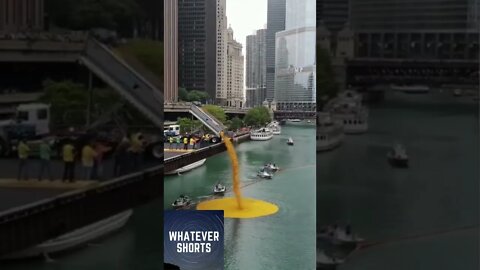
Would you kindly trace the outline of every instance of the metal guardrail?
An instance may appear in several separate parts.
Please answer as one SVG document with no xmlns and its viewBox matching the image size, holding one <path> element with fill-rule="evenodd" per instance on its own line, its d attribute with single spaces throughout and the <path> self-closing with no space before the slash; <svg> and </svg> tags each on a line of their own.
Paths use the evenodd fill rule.
<svg viewBox="0 0 480 270">
<path fill-rule="evenodd" d="M 173 171 L 180 168 L 193 163 L 220 153 L 226 151 L 226 147 L 225 147 L 224 143 L 218 143 L 218 144 L 197 150 L 196 151 L 177 156 L 169 158 L 164 160 L 164 171 L 167 172 Z M 240 143 L 249 140 L 249 133 L 245 133 L 235 137 L 235 142 Z"/>
<path fill-rule="evenodd" d="M 139 74 L 121 59 L 112 52 L 104 45 L 93 39 L 89 39 L 86 45 L 85 51 L 82 60 L 86 66 L 98 76 L 115 89 L 138 109 L 151 119 L 158 127 L 162 128 L 163 124 L 163 96 L 161 91 Z"/>
<path fill-rule="evenodd" d="M 191 104 L 189 110 L 192 114 L 206 126 L 212 130 L 218 137 L 222 131 L 226 129 L 226 128 L 219 120 L 215 118 L 211 115 L 206 112 L 205 112 L 200 108 L 193 104 Z"/>
</svg>

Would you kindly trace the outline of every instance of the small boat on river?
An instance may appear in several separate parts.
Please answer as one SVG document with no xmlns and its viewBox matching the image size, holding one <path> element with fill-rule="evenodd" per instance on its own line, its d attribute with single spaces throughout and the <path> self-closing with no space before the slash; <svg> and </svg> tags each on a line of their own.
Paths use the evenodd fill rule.
<svg viewBox="0 0 480 270">
<path fill-rule="evenodd" d="M 260 170 L 257 174 L 257 176 L 261 177 L 259 178 L 268 179 L 272 179 L 273 175 L 273 174 L 268 172 L 267 170 L 263 169 L 264 170 Z"/>
<path fill-rule="evenodd" d="M 279 170 L 280 168 L 273 163 L 267 163 L 269 164 L 265 164 L 262 170 L 267 170 L 269 172 L 275 172 Z"/>
<path fill-rule="evenodd" d="M 399 144 L 395 144 L 391 150 L 387 153 L 387 158 L 390 164 L 395 167 L 404 167 L 402 168 L 408 167 L 408 163 L 409 159 L 406 150 L 403 145 Z"/>
<path fill-rule="evenodd" d="M 360 237 L 356 234 L 352 233 L 350 225 L 345 227 L 346 228 L 341 228 L 337 226 L 330 226 L 321 230 L 317 235 L 317 240 L 325 240 L 335 245 L 342 246 L 355 246 L 360 243 L 364 242 L 365 240 L 364 238 Z"/>
<path fill-rule="evenodd" d="M 287 144 L 291 146 L 295 145 L 294 144 L 294 142 L 292 138 L 291 137 L 287 140 Z"/>
<path fill-rule="evenodd" d="M 168 172 L 165 172 L 164 175 L 172 175 L 179 174 L 190 171 L 194 169 L 203 166 L 206 161 L 206 159 L 201 159 L 203 160 L 198 161 L 180 168 L 176 170 Z"/>
<path fill-rule="evenodd" d="M 317 249 L 316 259 L 317 269 L 336 269 L 337 266 L 345 262 L 343 261 L 345 260 L 335 258 L 335 257 L 327 255 L 323 250 L 318 251 Z"/>
<path fill-rule="evenodd" d="M 427 93 L 430 91 L 430 87 L 425 85 L 396 85 L 394 84 L 390 86 L 392 90 L 412 94 L 420 94 Z"/>
<path fill-rule="evenodd" d="M 213 191 L 215 195 L 224 195 L 224 194 L 226 191 L 226 187 L 220 183 L 219 183 L 214 186 Z"/>
<path fill-rule="evenodd" d="M 133 211 L 131 209 L 120 213 L 101 220 L 86 226 L 70 232 L 55 238 L 29 248 L 6 255 L 0 258 L 2 260 L 7 260 L 31 258 L 43 256 L 48 259 L 50 254 L 54 254 L 80 247 L 89 243 L 90 242 L 119 230 L 124 226 L 132 215 Z"/>
<path fill-rule="evenodd" d="M 182 208 L 187 206 L 191 204 L 191 200 L 188 196 L 184 195 L 180 195 L 179 198 L 178 198 L 172 203 L 172 207 L 174 207 L 176 209 Z"/>
</svg>

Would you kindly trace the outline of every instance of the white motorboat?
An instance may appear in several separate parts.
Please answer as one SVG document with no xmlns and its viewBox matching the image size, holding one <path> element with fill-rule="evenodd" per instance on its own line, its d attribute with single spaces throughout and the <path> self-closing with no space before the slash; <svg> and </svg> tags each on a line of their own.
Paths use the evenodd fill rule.
<svg viewBox="0 0 480 270">
<path fill-rule="evenodd" d="M 273 135 L 281 135 L 281 128 L 277 121 L 270 123 L 267 127 L 272 130 Z"/>
<path fill-rule="evenodd" d="M 266 170 L 268 172 L 275 172 L 279 170 L 280 169 L 276 164 L 268 163 L 269 164 L 265 164 L 263 168 L 262 169 L 262 170 Z"/>
<path fill-rule="evenodd" d="M 317 268 L 318 269 L 334 269 L 339 265 L 345 262 L 343 261 L 345 260 L 335 258 L 335 257 L 327 255 L 323 250 L 317 250 L 316 258 Z"/>
<path fill-rule="evenodd" d="M 409 162 L 408 156 L 406 150 L 402 145 L 397 143 L 392 148 L 387 154 L 387 158 L 391 165 L 397 167 L 408 167 L 408 160 Z"/>
<path fill-rule="evenodd" d="M 294 144 L 294 142 L 292 138 L 291 137 L 287 140 L 287 144 L 293 146 Z"/>
<path fill-rule="evenodd" d="M 186 166 L 180 168 L 176 170 L 168 172 L 165 172 L 164 175 L 172 175 L 179 174 L 190 171 L 203 165 L 206 161 L 206 159 L 202 159 L 202 160 L 195 162 Z"/>
<path fill-rule="evenodd" d="M 455 97 L 463 96 L 461 95 L 463 94 L 461 89 L 454 89 L 453 94 Z"/>
<path fill-rule="evenodd" d="M 223 195 L 226 191 L 226 187 L 220 183 L 219 183 L 214 186 L 213 191 L 215 195 Z"/>
<path fill-rule="evenodd" d="M 261 178 L 267 179 L 271 179 L 273 175 L 266 170 L 262 170 L 258 172 L 257 175 L 258 176 Z"/>
<path fill-rule="evenodd" d="M 343 140 L 344 136 L 343 126 L 337 121 L 336 122 L 332 120 L 330 113 L 317 113 L 317 121 L 316 150 L 317 152 L 326 151 L 333 149 L 340 145 Z"/>
<path fill-rule="evenodd" d="M 296 122 L 301 122 L 301 119 L 289 119 L 288 121 L 295 123 Z"/>
<path fill-rule="evenodd" d="M 413 93 L 411 94 L 420 93 L 427 93 L 431 90 L 430 89 L 428 86 L 422 85 L 394 85 L 394 84 L 389 87 L 393 90 L 402 92 L 407 93 Z"/>
<path fill-rule="evenodd" d="M 349 228 L 345 229 L 338 227 L 337 228 L 329 227 L 317 233 L 317 239 L 320 240 L 325 240 L 330 242 L 335 245 L 346 246 L 354 246 L 365 241 L 366 240 L 362 238 L 357 235 L 352 233 Z"/>
<path fill-rule="evenodd" d="M 127 222 L 133 213 L 133 210 L 128 210 L 112 216 L 89 225 L 73 231 L 29 248 L 3 256 L 1 259 L 20 259 L 44 256 L 73 249 L 84 245 L 94 240 L 114 232 L 122 228 Z"/>
<path fill-rule="evenodd" d="M 176 208 L 176 209 L 180 208 L 185 207 L 191 204 L 191 200 L 188 196 L 184 195 L 180 195 L 179 198 L 178 198 L 172 203 L 172 207 Z"/>
<path fill-rule="evenodd" d="M 273 134 L 272 130 L 266 127 L 265 128 L 261 128 L 253 131 L 250 133 L 250 139 L 256 141 L 264 141 L 272 139 L 273 135 Z"/>
</svg>

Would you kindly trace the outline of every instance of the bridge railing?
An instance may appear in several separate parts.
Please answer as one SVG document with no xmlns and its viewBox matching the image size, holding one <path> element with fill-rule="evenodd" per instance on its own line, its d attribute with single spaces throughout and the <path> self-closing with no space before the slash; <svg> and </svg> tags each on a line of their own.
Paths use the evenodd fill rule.
<svg viewBox="0 0 480 270">
<path fill-rule="evenodd" d="M 225 143 L 219 143 L 214 145 L 197 150 L 196 151 L 177 156 L 169 158 L 164 160 L 164 171 L 167 172 L 173 171 L 180 168 L 193 163 L 212 156 L 213 155 L 226 151 Z M 245 141 L 249 139 L 249 133 L 237 134 L 236 138 L 237 142 L 241 142 Z"/>
</svg>

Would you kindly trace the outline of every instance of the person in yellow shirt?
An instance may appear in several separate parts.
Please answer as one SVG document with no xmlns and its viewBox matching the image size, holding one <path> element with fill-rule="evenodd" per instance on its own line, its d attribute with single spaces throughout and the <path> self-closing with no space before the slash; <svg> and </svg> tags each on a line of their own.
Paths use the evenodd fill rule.
<svg viewBox="0 0 480 270">
<path fill-rule="evenodd" d="M 190 145 L 193 150 L 195 147 L 195 140 L 192 136 L 190 139 Z"/>
<path fill-rule="evenodd" d="M 174 143 L 174 137 L 169 137 L 169 148 L 171 149 L 175 148 L 173 147 Z"/>
<path fill-rule="evenodd" d="M 74 182 L 75 166 L 75 148 L 73 145 L 71 141 L 67 141 L 63 146 L 62 150 L 64 165 L 64 171 L 62 181 L 65 182 L 67 181 Z"/>
<path fill-rule="evenodd" d="M 18 154 L 19 160 L 19 165 L 18 169 L 17 180 L 21 180 L 23 175 L 23 180 L 28 180 L 29 176 L 28 171 L 29 170 L 28 165 L 28 160 L 30 152 L 30 149 L 25 140 L 22 139 L 19 143 L 17 147 Z"/>
<path fill-rule="evenodd" d="M 130 165 L 131 163 L 131 170 L 135 171 L 139 169 L 142 161 L 142 155 L 144 148 L 144 139 L 142 134 L 140 133 L 136 133 L 131 136 L 130 145 L 128 152 L 129 155 L 131 160 Z"/>
<path fill-rule="evenodd" d="M 141 133 L 137 133 L 131 136 L 131 141 L 130 152 L 135 153 L 137 154 L 142 152 L 143 150 L 143 137 Z"/>
<path fill-rule="evenodd" d="M 83 179 L 87 180 L 91 180 L 94 164 L 94 160 L 97 155 L 97 154 L 93 148 L 93 143 L 91 142 L 89 143 L 83 147 L 82 152 L 82 157 L 83 175 Z"/>
<path fill-rule="evenodd" d="M 210 139 L 209 134 L 205 134 L 204 142 L 204 146 L 208 146 L 209 142 Z"/>
<path fill-rule="evenodd" d="M 183 138 L 184 150 L 188 150 L 188 137 L 186 136 Z"/>
</svg>

